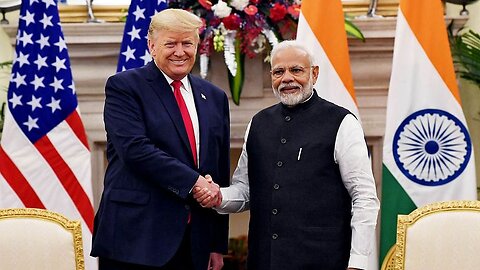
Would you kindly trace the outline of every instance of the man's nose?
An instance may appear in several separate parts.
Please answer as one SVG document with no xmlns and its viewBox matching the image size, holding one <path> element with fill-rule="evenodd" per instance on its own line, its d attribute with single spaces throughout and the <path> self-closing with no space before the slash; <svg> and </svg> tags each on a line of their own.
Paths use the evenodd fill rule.
<svg viewBox="0 0 480 270">
<path fill-rule="evenodd" d="M 183 46 L 183 44 L 181 43 L 177 43 L 175 46 L 174 50 L 174 54 L 177 56 L 182 56 L 185 52 Z"/>
<path fill-rule="evenodd" d="M 288 69 L 287 69 L 282 77 L 282 82 L 290 82 L 294 80 L 294 76 L 292 75 Z"/>
</svg>

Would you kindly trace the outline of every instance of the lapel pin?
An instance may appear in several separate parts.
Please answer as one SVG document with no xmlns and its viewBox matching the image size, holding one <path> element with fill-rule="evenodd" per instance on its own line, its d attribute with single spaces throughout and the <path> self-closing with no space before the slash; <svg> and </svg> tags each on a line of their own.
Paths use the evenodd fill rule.
<svg viewBox="0 0 480 270">
<path fill-rule="evenodd" d="M 201 94 L 202 99 L 206 100 L 206 96 L 202 93 Z"/>
</svg>

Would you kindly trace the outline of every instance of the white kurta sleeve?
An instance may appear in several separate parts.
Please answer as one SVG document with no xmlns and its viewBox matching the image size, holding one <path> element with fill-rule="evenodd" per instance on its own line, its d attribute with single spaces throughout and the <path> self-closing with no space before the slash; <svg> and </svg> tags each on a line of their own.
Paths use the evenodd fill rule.
<svg viewBox="0 0 480 270">
<path fill-rule="evenodd" d="M 221 205 L 215 209 L 219 214 L 235 213 L 244 211 L 249 210 L 249 200 L 250 196 L 249 189 L 248 166 L 248 155 L 246 150 L 246 146 L 251 123 L 251 121 L 247 127 L 244 139 L 244 142 L 238 164 L 234 172 L 231 185 L 229 187 L 221 188 L 222 197 L 223 197 Z"/>
<path fill-rule="evenodd" d="M 375 180 L 374 180 L 363 131 L 359 122 L 353 115 L 347 115 L 342 122 L 339 128 L 336 139 L 335 146 L 334 158 L 339 167 L 342 179 L 345 186 L 352 199 L 352 218 L 351 223 L 352 235 L 349 267 L 362 269 L 366 269 L 368 265 L 368 257 L 373 248 L 375 236 L 375 229 L 379 207 L 379 201 L 376 193 Z"/>
</svg>

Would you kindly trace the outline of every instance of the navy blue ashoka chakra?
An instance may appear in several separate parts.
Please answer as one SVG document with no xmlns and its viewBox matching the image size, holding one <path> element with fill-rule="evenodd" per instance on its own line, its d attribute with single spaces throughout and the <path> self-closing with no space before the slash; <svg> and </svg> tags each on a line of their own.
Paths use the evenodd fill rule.
<svg viewBox="0 0 480 270">
<path fill-rule="evenodd" d="M 400 125 L 395 133 L 392 147 L 394 159 L 401 172 L 409 179 L 416 183 L 427 186 L 439 186 L 450 182 L 457 178 L 465 169 L 471 156 L 472 149 L 471 140 L 465 125 L 457 118 L 451 114 L 445 111 L 436 109 L 424 109 L 416 112 L 408 116 Z"/>
</svg>

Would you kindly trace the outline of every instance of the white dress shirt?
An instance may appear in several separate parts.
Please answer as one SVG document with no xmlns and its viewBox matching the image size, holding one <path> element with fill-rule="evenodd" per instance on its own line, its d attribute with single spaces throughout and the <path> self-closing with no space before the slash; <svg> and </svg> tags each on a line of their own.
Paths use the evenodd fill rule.
<svg viewBox="0 0 480 270">
<path fill-rule="evenodd" d="M 194 131 L 196 147 L 197 159 L 197 167 L 199 163 L 200 165 L 199 158 L 200 135 L 199 130 L 199 122 L 194 100 L 193 91 L 187 75 L 181 80 L 182 84 L 180 89 L 192 122 L 193 127 Z M 171 87 L 173 93 L 174 90 L 172 85 L 171 85 L 174 80 L 167 76 L 164 72 L 160 70 L 162 72 L 168 83 Z"/>
<path fill-rule="evenodd" d="M 372 243 L 375 233 L 375 229 L 379 207 L 379 201 L 377 197 L 375 183 L 361 125 L 355 117 L 349 114 L 343 120 L 340 126 L 336 137 L 334 153 L 332 157 L 339 166 L 340 172 L 344 185 L 352 199 L 352 218 L 351 222 L 352 234 L 349 267 L 362 269 L 366 269 L 368 264 L 368 257 L 372 250 L 375 243 Z M 248 155 L 246 149 L 246 144 L 251 122 L 247 126 L 242 150 L 237 167 L 233 175 L 232 184 L 226 188 L 221 188 L 221 192 L 223 197 L 222 204 L 216 210 L 222 214 L 239 212 L 249 210 L 249 200 Z"/>
</svg>

